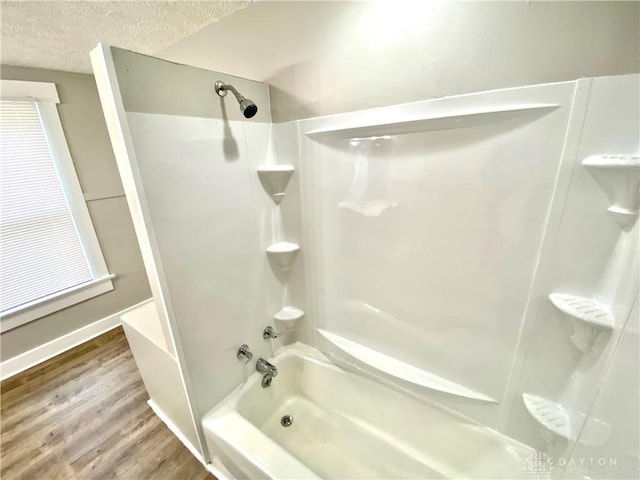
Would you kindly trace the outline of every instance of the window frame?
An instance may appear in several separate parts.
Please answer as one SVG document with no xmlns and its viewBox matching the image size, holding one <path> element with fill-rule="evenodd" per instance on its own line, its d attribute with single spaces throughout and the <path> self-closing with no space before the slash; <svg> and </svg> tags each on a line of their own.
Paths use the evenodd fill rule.
<svg viewBox="0 0 640 480">
<path fill-rule="evenodd" d="M 32 101 L 36 104 L 57 172 L 63 186 L 64 194 L 70 209 L 74 224 L 88 263 L 93 279 L 89 281 L 15 307 L 2 313 L 0 319 L 0 332 L 4 332 L 107 292 L 114 289 L 112 281 L 115 275 L 109 273 L 89 212 L 71 156 L 56 105 L 60 103 L 55 83 L 7 80 L 0 81 L 0 96 L 1 100 Z"/>
</svg>

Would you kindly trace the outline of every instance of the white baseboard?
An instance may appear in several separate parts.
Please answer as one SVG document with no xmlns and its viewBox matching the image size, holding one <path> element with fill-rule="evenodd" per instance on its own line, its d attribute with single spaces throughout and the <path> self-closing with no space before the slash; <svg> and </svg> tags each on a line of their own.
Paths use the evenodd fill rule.
<svg viewBox="0 0 640 480">
<path fill-rule="evenodd" d="M 5 380 L 13 376 L 98 336 L 120 325 L 120 317 L 127 312 L 136 308 L 151 300 L 148 299 L 144 301 L 64 335 L 28 351 L 6 360 L 0 364 L 0 380 Z"/>
<path fill-rule="evenodd" d="M 153 411 L 169 429 L 183 444 L 205 468 L 208 471 L 214 475 L 219 480 L 232 480 L 233 478 L 230 474 L 222 471 L 223 466 L 219 468 L 211 463 L 205 463 L 203 456 L 201 454 L 197 449 L 182 433 L 178 428 L 164 413 L 152 399 L 148 399 L 147 403 Z"/>
</svg>

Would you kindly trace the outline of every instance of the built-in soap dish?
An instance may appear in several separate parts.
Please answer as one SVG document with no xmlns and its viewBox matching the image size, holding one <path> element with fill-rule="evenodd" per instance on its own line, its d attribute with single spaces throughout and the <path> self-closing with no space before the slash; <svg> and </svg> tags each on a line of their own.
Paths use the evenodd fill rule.
<svg viewBox="0 0 640 480">
<path fill-rule="evenodd" d="M 560 437 L 567 439 L 572 439 L 570 416 L 563 406 L 547 399 L 533 395 L 523 393 L 522 396 L 524 404 L 527 410 L 532 417 L 547 430 Z"/>
<path fill-rule="evenodd" d="M 295 169 L 292 165 L 271 165 L 258 167 L 257 172 L 261 183 L 264 189 L 270 196 L 276 205 L 280 204 L 285 194 L 285 191 L 289 181 Z"/>
<path fill-rule="evenodd" d="M 285 306 L 279 311 L 274 315 L 274 320 L 282 323 L 284 330 L 291 330 L 295 328 L 296 322 L 304 316 L 304 311 L 293 306 Z"/>
<path fill-rule="evenodd" d="M 287 242 L 278 242 L 268 247 L 266 251 L 269 258 L 274 264 L 284 272 L 288 271 L 300 248 L 298 244 Z"/>
<path fill-rule="evenodd" d="M 592 299 L 561 293 L 553 293 L 549 295 L 549 299 L 555 307 L 564 313 L 572 317 L 574 325 L 574 332 L 571 338 L 572 343 L 581 351 L 585 352 L 589 351 L 595 342 L 597 337 L 601 332 L 613 330 L 614 324 L 614 318 L 609 309 L 605 306 Z"/>
<path fill-rule="evenodd" d="M 580 444 L 595 447 L 602 446 L 610 436 L 611 430 L 611 424 L 592 415 L 587 419 L 585 414 L 568 410 L 559 403 L 534 395 L 523 393 L 522 397 L 525 406 L 530 415 L 544 428 L 541 432 L 544 438 L 549 444 L 553 444 L 555 439 L 559 437 L 567 440 L 574 441 L 578 440 Z M 580 430 L 579 441 L 577 434 Z"/>
<path fill-rule="evenodd" d="M 595 179 L 607 196 L 611 203 L 608 211 L 623 230 L 628 231 L 634 226 L 638 216 L 640 205 L 640 156 L 601 155 L 587 157 L 583 163 Z"/>
</svg>

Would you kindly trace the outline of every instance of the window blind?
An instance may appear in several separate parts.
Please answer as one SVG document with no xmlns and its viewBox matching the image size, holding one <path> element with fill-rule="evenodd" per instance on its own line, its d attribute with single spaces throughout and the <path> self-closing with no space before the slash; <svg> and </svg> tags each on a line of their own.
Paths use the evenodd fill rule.
<svg viewBox="0 0 640 480">
<path fill-rule="evenodd" d="M 37 103 L 30 101 L 0 101 L 0 311 L 4 312 L 92 280 L 93 276 L 71 213 L 38 110 Z"/>
</svg>

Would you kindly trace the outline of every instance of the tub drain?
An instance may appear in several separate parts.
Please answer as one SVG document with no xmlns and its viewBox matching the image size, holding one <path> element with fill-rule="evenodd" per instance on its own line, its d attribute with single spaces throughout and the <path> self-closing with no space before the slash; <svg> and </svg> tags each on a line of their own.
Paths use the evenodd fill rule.
<svg viewBox="0 0 640 480">
<path fill-rule="evenodd" d="M 281 418 L 281 422 L 280 422 L 283 427 L 288 427 L 292 425 L 293 421 L 293 419 L 291 415 L 285 415 Z"/>
</svg>

